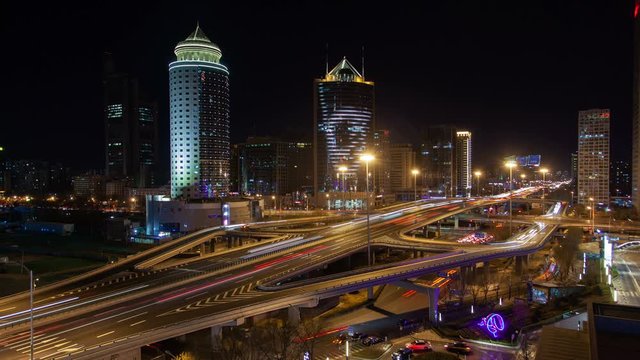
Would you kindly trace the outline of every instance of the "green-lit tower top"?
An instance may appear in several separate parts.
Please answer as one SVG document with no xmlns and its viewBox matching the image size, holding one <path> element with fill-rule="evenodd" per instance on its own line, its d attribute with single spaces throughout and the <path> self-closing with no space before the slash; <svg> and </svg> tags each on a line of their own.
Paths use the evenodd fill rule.
<svg viewBox="0 0 640 360">
<path fill-rule="evenodd" d="M 178 61 L 199 61 L 215 63 L 220 63 L 220 59 L 222 55 L 220 48 L 216 44 L 211 42 L 201 29 L 198 23 L 194 32 L 193 32 L 183 41 L 179 42 L 174 51 Z"/>
</svg>

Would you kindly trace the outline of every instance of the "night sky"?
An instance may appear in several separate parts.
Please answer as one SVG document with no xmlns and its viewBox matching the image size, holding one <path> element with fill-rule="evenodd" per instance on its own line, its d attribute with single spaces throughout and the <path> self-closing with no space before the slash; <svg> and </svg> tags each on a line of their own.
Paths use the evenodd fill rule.
<svg viewBox="0 0 640 360">
<path fill-rule="evenodd" d="M 289 1 L 251 3 L 234 1 L 234 5 L 210 0 L 201 4 L 182 1 L 164 5 L 114 1 L 84 2 L 74 6 L 51 2 L 41 4 L 25 1 L 2 5 L 0 27 L 3 69 L 0 144 L 11 158 L 57 160 L 79 169 L 103 169 L 104 143 L 102 108 L 102 52 L 113 52 L 118 70 L 138 76 L 144 89 L 160 103 L 161 170 L 168 171 L 168 63 L 174 59 L 173 47 L 193 31 L 197 22 L 223 52 L 222 61 L 231 71 L 232 142 L 243 142 L 248 135 L 271 135 L 291 140 L 310 140 L 312 131 L 312 80 L 325 72 L 325 44 L 329 44 L 330 68 L 345 56 L 360 69 L 361 46 L 366 46 L 366 78 L 376 82 L 377 127 L 392 130 L 392 141 L 419 144 L 421 131 L 426 125 L 447 123 L 470 129 L 474 137 L 474 167 L 482 168 L 510 154 L 542 153 L 544 162 L 554 169 L 569 167 L 569 153 L 577 149 L 577 111 L 601 106 L 612 109 L 612 159 L 630 159 L 632 67 L 632 0 L 570 1 L 387 1 L 373 8 L 370 1 L 301 2 Z"/>
</svg>

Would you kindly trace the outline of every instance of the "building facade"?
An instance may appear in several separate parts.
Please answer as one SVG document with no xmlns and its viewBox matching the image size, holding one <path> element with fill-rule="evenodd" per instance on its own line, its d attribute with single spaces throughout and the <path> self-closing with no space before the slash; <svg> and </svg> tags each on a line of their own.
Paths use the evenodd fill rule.
<svg viewBox="0 0 640 360">
<path fill-rule="evenodd" d="M 610 151 L 610 113 L 609 109 L 592 109 L 579 112 L 578 121 L 578 185 L 577 190 L 578 194 L 578 203 L 586 205 L 591 204 L 590 198 L 593 198 L 596 205 L 605 206 L 609 206 L 609 187 Z"/>
<path fill-rule="evenodd" d="M 574 189 L 577 185 L 578 165 L 578 154 L 576 153 L 571 153 L 571 160 L 570 158 L 571 166 L 571 170 L 570 174 L 572 182 L 572 186 Z"/>
<path fill-rule="evenodd" d="M 423 185 L 427 190 L 430 196 L 450 196 L 454 193 L 455 179 L 455 157 L 456 129 L 450 126 L 443 125 L 431 126 L 426 129 L 423 142 L 420 149 L 421 163 L 421 175 Z"/>
<path fill-rule="evenodd" d="M 457 196 L 467 197 L 471 196 L 472 180 L 473 173 L 472 166 L 472 145 L 471 132 L 467 131 L 456 131 L 456 144 L 455 148 L 456 160 L 456 167 L 455 165 L 456 173 L 456 186 Z"/>
<path fill-rule="evenodd" d="M 384 200 L 387 195 L 392 196 L 393 194 L 391 188 L 391 166 L 392 164 L 390 154 L 390 130 L 375 130 L 373 136 L 373 150 L 376 160 L 376 166 L 373 167 L 374 185 L 373 183 L 375 193 L 379 195 Z"/>
<path fill-rule="evenodd" d="M 246 143 L 238 144 L 239 157 L 240 161 L 239 165 L 240 173 L 240 193 L 250 195 L 279 195 L 284 194 L 288 187 L 288 157 L 289 143 L 266 137 L 249 137 Z"/>
<path fill-rule="evenodd" d="M 375 108 L 374 83 L 365 79 L 351 64 L 345 57 L 330 71 L 326 73 L 325 78 L 314 80 L 314 192 L 317 197 L 320 192 L 328 192 L 337 190 L 338 186 L 337 175 L 340 167 L 346 167 L 345 175 L 347 187 L 359 190 L 366 188 L 364 164 L 359 157 L 366 152 L 370 144 L 375 123 Z"/>
<path fill-rule="evenodd" d="M 103 82 L 104 98 L 105 154 L 105 173 L 108 178 L 121 180 L 128 179 L 134 187 L 150 187 L 156 184 L 155 167 L 157 163 L 157 154 L 158 140 L 157 125 L 158 119 L 156 103 L 145 99 L 141 94 L 138 80 L 125 73 L 116 72 L 110 54 L 105 54 L 105 70 Z"/>
<path fill-rule="evenodd" d="M 177 60 L 169 64 L 170 98 L 170 135 L 171 197 L 175 199 L 208 199 L 226 195 L 229 191 L 230 161 L 231 161 L 230 136 L 229 71 L 220 61 L 222 54 L 220 48 L 210 41 L 198 25 L 195 31 L 175 47 L 175 53 Z"/>
<path fill-rule="evenodd" d="M 611 187 L 610 192 L 611 196 L 621 197 L 622 196 L 631 196 L 631 167 L 629 162 L 619 160 L 611 163 L 611 167 L 610 172 L 612 181 L 611 182 Z"/>
<path fill-rule="evenodd" d="M 415 152 L 411 144 L 391 144 L 389 149 L 390 165 L 390 185 L 391 189 L 394 193 L 403 192 L 409 190 L 413 191 L 414 185 L 414 176 L 411 171 L 415 168 Z"/>
<path fill-rule="evenodd" d="M 633 54 L 634 58 L 633 63 L 633 100 L 632 123 L 632 198 L 633 204 L 636 209 L 640 209 L 640 0 L 636 0 L 634 6 L 633 12 L 634 42 Z"/>
</svg>

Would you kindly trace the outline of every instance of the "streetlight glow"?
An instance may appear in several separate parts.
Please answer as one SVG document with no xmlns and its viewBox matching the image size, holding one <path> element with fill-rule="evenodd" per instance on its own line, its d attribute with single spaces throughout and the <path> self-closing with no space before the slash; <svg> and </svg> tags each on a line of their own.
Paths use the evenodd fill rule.
<svg viewBox="0 0 640 360">
<path fill-rule="evenodd" d="M 365 176 L 366 188 L 366 197 L 367 231 L 367 252 L 368 266 L 371 266 L 372 259 L 371 258 L 371 240 L 370 217 L 370 210 L 369 203 L 370 199 L 369 188 L 369 162 L 374 160 L 376 158 L 370 154 L 363 154 L 359 159 L 365 162 L 365 168 L 366 172 Z M 373 299 L 373 290 L 371 286 L 367 288 L 368 295 L 368 299 Z"/>
<path fill-rule="evenodd" d="M 474 174 L 477 178 L 477 195 L 479 198 L 480 194 L 480 177 L 482 174 L 482 172 L 478 170 L 477 169 L 474 173 Z"/>
<path fill-rule="evenodd" d="M 411 172 L 413 174 L 414 178 L 414 201 L 417 201 L 417 184 L 416 180 L 418 173 L 419 175 L 419 170 L 415 169 L 412 169 Z"/>
<path fill-rule="evenodd" d="M 512 234 L 512 209 L 513 185 L 512 175 L 514 167 L 518 167 L 516 162 L 511 160 L 511 161 L 506 161 L 505 166 L 509 168 L 509 194 L 510 192 L 509 201 L 509 231 L 510 237 Z"/>
</svg>

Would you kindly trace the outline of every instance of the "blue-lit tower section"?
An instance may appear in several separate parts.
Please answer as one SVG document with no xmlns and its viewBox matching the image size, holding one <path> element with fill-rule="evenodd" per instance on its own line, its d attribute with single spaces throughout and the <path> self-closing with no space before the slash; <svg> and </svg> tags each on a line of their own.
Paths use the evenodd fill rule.
<svg viewBox="0 0 640 360">
<path fill-rule="evenodd" d="M 365 81 L 364 76 L 359 73 L 345 57 L 322 79 L 315 79 L 314 87 L 314 193 L 333 191 L 346 186 L 354 192 L 365 188 L 364 164 L 360 160 L 360 156 L 364 153 L 371 142 L 375 123 L 375 108 L 374 83 L 370 81 Z M 346 172 L 338 170 L 342 166 L 347 168 Z M 342 177 L 343 184 L 339 184 Z"/>
<path fill-rule="evenodd" d="M 220 63 L 221 51 L 219 47 L 210 41 L 198 25 L 196 30 L 174 48 L 177 60 L 169 64 L 170 92 L 170 121 L 171 197 L 175 199 L 203 199 L 224 196 L 229 190 L 230 154 L 230 128 L 229 75 L 227 67 Z"/>
</svg>

